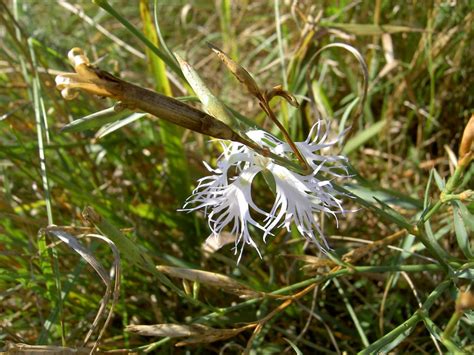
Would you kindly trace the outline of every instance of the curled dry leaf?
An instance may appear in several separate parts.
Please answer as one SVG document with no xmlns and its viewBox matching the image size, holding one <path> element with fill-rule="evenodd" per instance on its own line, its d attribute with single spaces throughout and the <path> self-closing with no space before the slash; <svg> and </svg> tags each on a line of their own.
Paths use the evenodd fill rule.
<svg viewBox="0 0 474 355">
<path fill-rule="evenodd" d="M 206 271 L 160 265 L 156 267 L 158 271 L 173 277 L 177 277 L 183 279 L 208 285 L 212 287 L 217 287 L 225 292 L 235 294 L 241 297 L 257 297 L 262 295 L 261 293 L 250 289 L 244 285 L 224 275 Z"/>
<path fill-rule="evenodd" d="M 102 318 L 106 315 L 107 306 L 110 302 L 110 306 L 105 321 L 93 346 L 91 352 L 92 353 L 98 345 L 112 317 L 114 308 L 118 300 L 120 287 L 121 269 L 120 253 L 113 241 L 103 235 L 89 234 L 86 236 L 99 239 L 107 243 L 113 252 L 114 260 L 111 275 L 109 275 L 101 263 L 97 260 L 92 251 L 82 245 L 75 237 L 59 227 L 50 226 L 42 231 L 47 234 L 60 240 L 80 255 L 96 272 L 102 280 L 106 288 L 105 294 L 100 302 L 99 309 L 93 322 L 84 340 L 84 345 L 87 344 L 93 333 L 98 326 Z"/>
<path fill-rule="evenodd" d="M 291 105 L 298 108 L 299 104 L 295 97 L 292 94 L 285 90 L 283 88 L 281 85 L 276 86 L 270 90 L 268 90 L 265 94 L 267 101 L 271 101 L 272 97 L 279 96 L 283 98 Z"/>
<path fill-rule="evenodd" d="M 310 97 L 312 102 L 315 102 L 315 96 L 312 89 L 312 78 L 311 76 L 313 65 L 321 53 L 331 48 L 341 48 L 349 52 L 356 58 L 359 63 L 363 80 L 361 92 L 358 99 L 358 107 L 354 114 L 354 118 L 351 127 L 345 136 L 346 142 L 351 137 L 353 133 L 357 131 L 360 119 L 362 115 L 366 100 L 368 91 L 368 84 L 369 74 L 367 66 L 361 53 L 354 47 L 348 44 L 342 43 L 331 43 L 321 48 L 313 55 L 309 61 L 306 73 L 306 79 L 309 90 Z"/>
<path fill-rule="evenodd" d="M 258 98 L 261 98 L 262 94 L 260 89 L 258 85 L 251 75 L 250 73 L 224 53 L 223 51 L 214 45 L 208 42 L 207 44 L 211 49 L 221 60 L 240 82 L 245 85 L 249 92 Z"/>
<path fill-rule="evenodd" d="M 72 235 L 59 228 L 53 227 L 47 227 L 44 231 L 50 236 L 59 239 L 66 245 L 77 253 L 94 269 L 101 279 L 106 286 L 107 286 L 112 282 L 106 270 L 98 260 L 97 260 L 92 251 L 80 244 L 78 240 Z"/>
<path fill-rule="evenodd" d="M 84 90 L 93 94 L 101 96 L 111 96 L 112 94 L 108 87 L 107 81 L 100 77 L 98 74 L 90 64 L 88 59 L 80 48 L 75 47 L 68 52 L 68 57 L 76 72 L 77 73 L 63 73 L 57 76 L 55 79 L 57 89 L 60 90 L 64 99 L 69 100 L 76 98 L 78 94 L 78 90 Z"/>
</svg>

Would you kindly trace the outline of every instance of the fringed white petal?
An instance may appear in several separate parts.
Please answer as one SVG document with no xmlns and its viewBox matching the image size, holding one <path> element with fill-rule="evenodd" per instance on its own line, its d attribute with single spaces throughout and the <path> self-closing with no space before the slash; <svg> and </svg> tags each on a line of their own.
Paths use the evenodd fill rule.
<svg viewBox="0 0 474 355">
<path fill-rule="evenodd" d="M 331 182 L 332 179 L 348 177 L 346 166 L 347 158 L 341 155 L 325 155 L 321 151 L 337 144 L 345 132 L 334 140 L 328 141 L 329 131 L 327 122 L 321 121 L 314 125 L 305 141 L 296 143 L 297 147 L 313 169 L 313 173 L 308 175 L 300 175 L 276 163 L 270 159 L 259 155 L 244 145 L 234 142 L 222 143 L 223 152 L 219 158 L 215 169 L 204 163 L 206 167 L 213 175 L 199 179 L 197 187 L 184 205 L 183 210 L 190 211 L 204 209 L 212 235 L 217 238 L 227 226 L 231 228 L 230 232 L 236 236 L 235 249 L 239 262 L 246 244 L 250 245 L 260 252 L 250 233 L 250 226 L 263 230 L 263 240 L 265 241 L 275 228 L 283 227 L 289 230 L 293 222 L 300 234 L 317 245 L 323 252 L 329 249 L 318 219 L 320 212 L 334 216 L 337 222 L 337 214 L 349 212 L 342 207 L 341 197 L 345 195 L 335 190 Z M 251 195 L 252 183 L 256 175 L 264 170 L 269 171 L 274 177 L 276 189 L 276 196 L 270 212 L 264 211 L 255 204 Z M 292 159 L 293 153 L 290 146 L 267 132 L 259 130 L 254 130 L 246 133 L 248 137 L 258 144 L 285 158 Z M 263 226 L 251 216 L 251 210 L 265 217 Z M 230 172 L 235 175 L 230 177 Z"/>
</svg>

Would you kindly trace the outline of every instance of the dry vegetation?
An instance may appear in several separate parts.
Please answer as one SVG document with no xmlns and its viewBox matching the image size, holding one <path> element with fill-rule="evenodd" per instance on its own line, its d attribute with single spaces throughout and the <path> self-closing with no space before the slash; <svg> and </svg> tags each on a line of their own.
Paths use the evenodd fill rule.
<svg viewBox="0 0 474 355">
<path fill-rule="evenodd" d="M 156 12 L 160 31 L 168 47 L 186 59 L 218 97 L 235 112 L 276 135 L 282 134 L 263 112 L 258 101 L 243 88 L 205 43 L 212 42 L 250 72 L 262 88 L 268 89 L 280 84 L 301 102 L 298 109 L 277 98 L 270 104 L 295 141 L 303 140 L 316 120 L 315 106 L 337 132 L 354 123 L 354 108 L 362 91 L 362 74 L 357 59 L 340 48 L 327 49 L 313 62 L 313 55 L 326 44 L 344 42 L 358 49 L 368 66 L 368 92 L 362 115 L 350 139 L 338 148 L 350 159 L 352 179 L 340 183 L 356 197 L 346 201 L 346 208 L 358 210 L 340 218 L 338 229 L 333 218 L 320 217 L 333 252 L 327 257 L 295 231 L 282 231 L 259 244 L 262 258 L 251 248 L 247 248 L 239 265 L 229 243 L 217 251 L 205 249 L 209 229 L 204 214 L 178 212 L 199 178 L 209 174 L 201 162 L 215 163 L 222 147 L 207 137 L 148 115 L 133 115 L 127 110 L 102 116 L 66 133 L 60 130 L 74 120 L 113 106 L 114 101 L 82 93 L 74 101 L 65 101 L 53 82 L 58 73 L 72 71 L 66 56 L 71 47 L 82 47 L 94 65 L 136 85 L 151 88 L 202 109 L 179 70 L 164 65 L 150 49 L 120 21 L 116 12 L 155 43 L 154 3 L 146 1 L 111 1 L 109 12 L 104 1 L 0 0 L 0 349 L 69 351 L 59 346 L 86 352 L 97 346 L 103 351 L 172 353 L 184 348 L 191 353 L 368 353 L 393 351 L 397 353 L 473 352 L 473 252 L 470 237 L 474 228 L 472 190 L 473 89 L 473 46 L 474 10 L 468 1 L 189 1 L 158 1 Z M 254 183 L 252 194 L 262 208 L 271 209 L 271 194 L 260 176 Z M 223 241 L 234 237 L 224 232 Z"/>
</svg>

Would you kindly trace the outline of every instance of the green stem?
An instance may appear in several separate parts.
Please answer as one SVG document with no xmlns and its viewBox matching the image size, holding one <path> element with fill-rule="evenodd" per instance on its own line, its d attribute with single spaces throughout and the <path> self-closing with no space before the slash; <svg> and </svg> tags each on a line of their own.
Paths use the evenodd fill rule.
<svg viewBox="0 0 474 355">
<path fill-rule="evenodd" d="M 436 203 L 423 217 L 420 221 L 419 224 L 423 224 L 429 220 L 441 207 L 443 204 L 444 203 L 440 200 L 436 202 Z"/>
<path fill-rule="evenodd" d="M 469 164 L 465 163 L 461 159 L 460 164 L 456 168 L 452 176 L 448 180 L 445 187 L 441 193 L 440 198 L 422 218 L 418 223 L 418 227 L 422 225 L 426 222 L 441 208 L 444 203 L 448 202 L 453 199 L 457 199 L 451 195 L 456 188 L 460 185 L 463 174 Z M 457 194 L 453 196 L 458 196 Z"/>
<path fill-rule="evenodd" d="M 130 349 L 131 351 L 135 351 L 139 353 L 143 352 L 144 353 L 148 353 L 169 342 L 170 342 L 171 338 L 169 337 L 165 337 L 156 342 L 149 344 L 144 345 L 136 348 Z"/>
<path fill-rule="evenodd" d="M 270 293 L 274 295 L 287 293 L 291 291 L 305 287 L 315 282 L 326 281 L 330 279 L 352 273 L 352 274 L 359 273 L 374 273 L 397 272 L 410 272 L 433 271 L 443 270 L 442 266 L 438 264 L 424 264 L 420 265 L 394 265 L 372 266 L 359 266 L 351 268 L 346 268 L 322 277 L 320 276 L 300 282 L 272 292 Z"/>
<path fill-rule="evenodd" d="M 380 352 L 384 347 L 388 345 L 399 337 L 404 335 L 408 336 L 407 333 L 411 332 L 418 322 L 423 319 L 423 313 L 427 313 L 433 304 L 449 286 L 452 282 L 450 280 L 446 280 L 441 283 L 438 286 L 428 297 L 422 307 L 419 309 L 407 320 L 381 338 L 380 338 L 369 346 L 357 354 L 363 355 L 368 354 L 372 354 Z"/>
<path fill-rule="evenodd" d="M 457 194 L 442 194 L 441 197 L 440 202 L 441 200 L 444 204 L 445 203 L 453 201 L 465 201 L 471 198 L 473 194 L 473 191 L 471 190 L 466 190 L 461 193 Z"/>
<path fill-rule="evenodd" d="M 370 344 L 368 340 L 363 327 L 357 315 L 357 313 L 352 306 L 352 305 L 344 290 L 344 288 L 342 287 L 337 279 L 334 279 L 333 282 L 336 286 L 341 297 L 351 318 L 358 333 L 362 343 L 364 347 L 366 347 Z"/>
<path fill-rule="evenodd" d="M 144 34 L 135 27 L 126 19 L 121 15 L 105 0 L 93 0 L 93 4 L 94 3 L 102 8 L 114 17 L 120 22 L 133 34 L 139 39 L 154 53 L 159 57 L 179 76 L 184 79 L 184 77 L 181 72 L 178 66 L 165 52 L 158 48 L 150 41 L 146 38 Z"/>
<path fill-rule="evenodd" d="M 430 238 L 420 229 L 414 229 L 411 233 L 416 236 L 421 243 L 427 248 L 431 254 L 431 256 L 435 258 L 440 264 L 446 272 L 449 272 L 450 268 L 445 258 L 449 256 L 439 245 L 434 238 Z"/>
<path fill-rule="evenodd" d="M 421 312 L 421 317 L 427 328 L 431 334 L 433 338 L 438 338 L 441 333 L 441 331 L 437 325 L 427 316 L 426 312 Z M 449 338 L 444 338 L 442 335 L 440 340 L 442 343 L 447 348 L 449 353 L 456 354 L 463 354 L 462 348 L 457 344 Z"/>
<path fill-rule="evenodd" d="M 458 312 L 457 310 L 452 316 L 449 321 L 442 335 L 443 338 L 447 339 L 451 338 L 452 335 L 457 325 L 463 314 L 463 312 Z"/>
<path fill-rule="evenodd" d="M 350 274 L 361 273 L 405 272 L 437 271 L 443 270 L 443 266 L 436 264 L 425 264 L 421 265 L 396 265 L 374 266 L 361 266 L 350 268 L 342 269 L 327 275 L 324 275 L 302 281 L 289 286 L 284 287 L 269 293 L 271 295 L 275 296 L 289 293 L 289 292 L 297 290 L 316 283 L 323 283 L 331 279 L 341 276 Z M 262 298 L 254 298 L 233 306 L 225 308 L 219 310 L 200 317 L 194 320 L 194 322 L 205 322 L 228 313 L 233 312 L 254 304 L 258 302 Z"/>
</svg>

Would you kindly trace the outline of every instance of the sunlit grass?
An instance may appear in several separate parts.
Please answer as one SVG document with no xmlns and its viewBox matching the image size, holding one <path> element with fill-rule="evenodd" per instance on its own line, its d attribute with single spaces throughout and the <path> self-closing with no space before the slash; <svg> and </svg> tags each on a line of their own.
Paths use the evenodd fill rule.
<svg viewBox="0 0 474 355">
<path fill-rule="evenodd" d="M 472 128 L 461 138 L 474 106 L 471 38 L 474 10 L 462 2 L 408 3 L 399 1 L 299 3 L 252 1 L 182 2 L 155 2 L 97 1 L 2 1 L 0 10 L 0 346 L 14 348 L 22 344 L 92 349 L 102 330 L 99 349 L 173 352 L 177 343 L 192 352 L 274 352 L 369 353 L 392 350 L 399 353 L 472 352 L 472 295 L 468 291 L 472 283 L 472 173 L 471 155 Z M 214 43 L 250 72 L 262 89 L 281 85 L 301 103 L 298 109 L 277 98 L 269 104 L 294 141 L 304 140 L 319 115 L 330 118 L 334 134 L 354 125 L 353 135 L 337 148 L 350 159 L 352 180 L 339 186 L 355 195 L 344 204 L 355 211 L 338 220 L 318 216 L 333 250 L 328 256 L 299 236 L 297 230 L 279 232 L 265 243 L 258 241 L 262 256 L 248 248 L 237 266 L 231 234 L 225 233 L 220 238 L 231 241 L 215 252 L 205 242 L 210 230 L 203 214 L 177 212 L 196 185 L 196 180 L 208 174 L 202 160 L 213 166 L 222 148 L 207 137 L 148 115 L 140 117 L 126 110 L 89 121 L 90 127 L 61 132 L 72 121 L 115 106 L 115 101 L 81 93 L 74 101 L 64 101 L 53 80 L 59 72 L 72 72 L 66 55 L 72 47 L 82 47 L 95 66 L 127 81 L 172 96 L 203 110 L 165 45 L 185 58 L 217 97 L 243 122 L 252 122 L 283 139 L 283 135 L 260 108 L 258 100 L 244 89 L 209 48 L 207 42 Z M 359 61 L 338 47 L 326 50 L 312 62 L 313 55 L 325 45 L 341 41 L 359 49 L 368 67 L 368 94 L 357 126 L 353 120 L 363 84 Z M 254 182 L 253 197 L 261 208 L 271 209 L 272 193 L 262 176 Z M 104 293 L 110 300 L 93 327 Z M 108 237 L 104 242 L 93 238 L 98 234 Z M 261 232 L 254 229 L 255 240 L 260 240 Z M 114 247 L 120 251 L 120 269 Z M 110 309 L 112 320 L 104 326 Z"/>
</svg>

